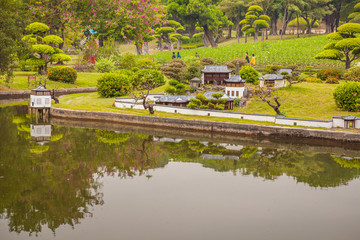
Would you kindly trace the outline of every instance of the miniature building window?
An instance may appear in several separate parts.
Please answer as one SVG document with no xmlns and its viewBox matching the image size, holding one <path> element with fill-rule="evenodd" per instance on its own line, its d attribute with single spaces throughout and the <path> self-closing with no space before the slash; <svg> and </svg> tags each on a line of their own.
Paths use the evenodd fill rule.
<svg viewBox="0 0 360 240">
<path fill-rule="evenodd" d="M 265 85 L 268 87 L 274 87 L 275 85 L 275 80 L 265 80 Z"/>
<path fill-rule="evenodd" d="M 41 98 L 38 98 L 37 101 L 37 103 L 35 104 L 40 105 L 42 103 Z"/>
<path fill-rule="evenodd" d="M 294 122 L 293 125 L 296 126 L 297 126 L 297 122 Z"/>
<path fill-rule="evenodd" d="M 48 105 L 50 103 L 50 99 L 48 98 L 45 99 L 45 104 Z"/>
<path fill-rule="evenodd" d="M 231 96 L 234 96 L 234 91 L 231 91 Z"/>
<path fill-rule="evenodd" d="M 236 91 L 236 96 L 239 97 L 239 91 Z"/>
</svg>

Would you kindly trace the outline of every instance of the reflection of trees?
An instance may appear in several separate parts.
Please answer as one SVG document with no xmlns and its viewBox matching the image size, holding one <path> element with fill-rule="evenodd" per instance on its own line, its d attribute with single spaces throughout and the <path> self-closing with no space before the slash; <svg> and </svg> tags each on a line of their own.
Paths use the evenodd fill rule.
<svg viewBox="0 0 360 240">
<path fill-rule="evenodd" d="M 334 187 L 346 184 L 351 180 L 360 176 L 356 169 L 345 169 L 350 166 L 358 169 L 360 166 L 359 161 L 353 161 L 350 163 L 340 159 L 333 161 L 330 154 L 324 154 L 266 148 L 260 149 L 256 147 L 247 146 L 238 151 L 229 150 L 217 144 L 211 143 L 207 144 L 196 141 L 182 141 L 178 143 L 170 142 L 164 143 L 162 147 L 166 150 L 167 154 L 176 161 L 195 162 L 201 163 L 204 167 L 211 168 L 217 171 L 230 171 L 235 174 L 239 173 L 243 175 L 251 175 L 269 180 L 274 180 L 283 175 L 294 177 L 297 182 L 303 182 L 313 187 Z M 201 153 L 210 153 L 216 155 L 223 155 L 225 160 L 210 160 L 201 158 Z M 228 155 L 235 155 L 239 157 L 239 160 L 232 160 L 227 158 Z"/>
<path fill-rule="evenodd" d="M 336 157 L 334 156 L 333 158 L 335 162 L 336 162 L 342 166 L 342 167 L 347 168 L 351 168 L 360 169 L 360 159 L 348 159 L 340 157 Z"/>
<path fill-rule="evenodd" d="M 0 108 L 0 123 L 3 130 L 0 136 L 0 174 L 2 178 L 0 182 L 0 218 L 8 219 L 10 231 L 20 232 L 39 233 L 44 225 L 54 231 L 61 225 L 65 224 L 73 226 L 86 216 L 91 216 L 91 206 L 103 204 L 103 199 L 98 178 L 105 174 L 118 174 L 123 177 L 142 175 L 149 169 L 164 166 L 167 162 L 162 156 L 157 144 L 153 142 L 151 137 L 146 137 L 129 134 L 121 141 L 111 144 L 99 141 L 97 131 L 93 130 L 54 128 L 52 135 L 52 141 L 44 146 L 38 145 L 30 140 L 28 128 L 29 124 L 24 112 L 14 120 L 12 116 L 18 112 L 15 108 Z M 47 151 L 40 154 L 33 154 L 34 149 L 38 150 L 43 147 L 48 147 Z M 104 131 L 102 136 L 111 136 L 113 132 Z"/>
</svg>

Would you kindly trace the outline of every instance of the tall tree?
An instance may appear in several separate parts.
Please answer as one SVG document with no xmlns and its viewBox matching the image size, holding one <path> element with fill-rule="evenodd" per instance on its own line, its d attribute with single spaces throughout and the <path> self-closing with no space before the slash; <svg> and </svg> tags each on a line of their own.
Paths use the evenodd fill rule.
<svg viewBox="0 0 360 240">
<path fill-rule="evenodd" d="M 244 19 L 248 6 L 247 1 L 241 0 L 223 0 L 219 3 L 218 7 L 220 10 L 224 12 L 229 19 L 232 19 L 233 24 L 236 26 L 236 36 L 239 44 L 240 30 L 240 26 L 239 24 L 240 20 Z"/>
<path fill-rule="evenodd" d="M 304 4 L 300 6 L 299 4 L 299 7 L 301 12 L 300 16 L 304 18 L 307 23 L 308 28 L 307 31 L 308 34 L 311 35 L 311 30 L 316 21 L 323 18 L 325 15 L 330 14 L 333 12 L 333 5 L 330 4 L 331 0 L 303 0 Z"/>
<path fill-rule="evenodd" d="M 340 61 L 345 63 L 346 69 L 350 68 L 352 62 L 355 60 L 360 58 L 360 38 L 356 38 L 356 34 L 360 33 L 360 24 L 356 23 L 346 23 L 337 28 L 337 32 L 331 33 L 327 35 L 327 39 L 333 40 L 333 42 L 326 44 L 323 52 L 321 52 L 314 57 L 317 59 L 330 59 Z"/>
<path fill-rule="evenodd" d="M 241 23 L 239 24 L 244 25 L 242 29 L 241 30 L 248 34 L 254 33 L 254 42 L 258 41 L 258 34 L 259 30 L 268 28 L 269 26 L 268 21 L 269 23 L 270 19 L 267 15 L 262 14 L 263 9 L 259 6 L 257 5 L 253 5 L 249 7 L 245 17 L 246 18 L 239 22 Z"/>
<path fill-rule="evenodd" d="M 6 73 L 8 78 L 12 76 L 12 70 L 11 66 L 18 56 L 22 48 L 22 44 L 21 41 L 23 29 L 26 25 L 27 20 L 27 14 L 23 11 L 24 7 L 22 0 L 0 0 L 0 51 L 0 75 Z"/>
</svg>

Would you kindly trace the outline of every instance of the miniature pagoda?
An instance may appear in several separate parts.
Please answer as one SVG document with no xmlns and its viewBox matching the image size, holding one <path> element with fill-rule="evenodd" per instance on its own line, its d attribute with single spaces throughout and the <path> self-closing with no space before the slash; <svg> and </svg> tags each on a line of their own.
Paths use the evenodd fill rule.
<svg viewBox="0 0 360 240">
<path fill-rule="evenodd" d="M 245 80 L 240 77 L 239 72 L 239 64 L 237 61 L 236 66 L 236 71 L 235 75 L 231 76 L 229 79 L 225 79 L 224 81 L 226 86 L 225 91 L 226 95 L 230 97 L 234 97 L 239 98 L 244 97 L 246 89 L 244 85 L 245 81 Z"/>
</svg>

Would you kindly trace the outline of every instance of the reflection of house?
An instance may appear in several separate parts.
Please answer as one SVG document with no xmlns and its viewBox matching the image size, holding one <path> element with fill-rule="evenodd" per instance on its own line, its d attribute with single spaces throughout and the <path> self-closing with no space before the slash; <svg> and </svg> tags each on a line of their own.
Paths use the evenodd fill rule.
<svg viewBox="0 0 360 240">
<path fill-rule="evenodd" d="M 50 124 L 42 125 L 37 125 L 31 124 L 30 127 L 30 133 L 32 140 L 34 140 L 38 142 L 46 142 L 51 140 L 51 126 Z"/>
<path fill-rule="evenodd" d="M 205 160 L 227 160 L 225 159 L 232 160 L 239 160 L 239 156 L 231 155 L 219 155 L 205 154 L 201 154 L 201 158 Z"/>
<path fill-rule="evenodd" d="M 286 87 L 287 82 L 283 75 L 280 73 L 285 72 L 289 73 L 287 74 L 292 74 L 292 69 L 284 68 L 283 68 L 279 70 L 277 74 L 266 74 L 261 77 L 259 77 L 260 83 L 260 87 L 266 87 L 279 88 Z"/>
<path fill-rule="evenodd" d="M 201 78 L 203 84 L 223 85 L 225 84 L 225 79 L 229 79 L 231 76 L 231 74 L 232 70 L 227 68 L 227 66 L 225 65 L 205 65 L 205 69 L 201 70 L 202 75 Z"/>
<path fill-rule="evenodd" d="M 180 95 L 176 96 L 164 95 L 159 97 L 157 98 L 159 99 L 155 100 L 155 104 L 162 105 L 172 106 L 185 107 L 189 103 L 192 98 L 196 97 L 192 95 Z M 224 105 L 224 109 L 226 110 L 233 109 L 234 103 L 234 98 L 231 98 L 227 96 L 227 95 L 223 93 L 219 92 L 223 95 L 220 99 L 227 99 L 227 100 Z M 207 99 L 214 100 L 215 98 L 211 95 L 218 92 L 205 92 L 204 95 Z"/>
</svg>

